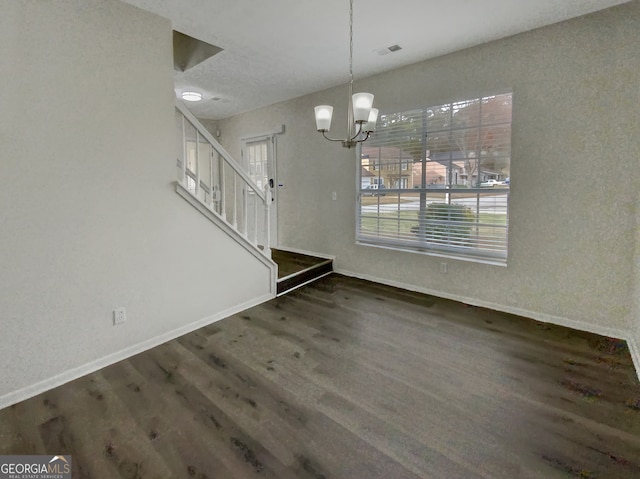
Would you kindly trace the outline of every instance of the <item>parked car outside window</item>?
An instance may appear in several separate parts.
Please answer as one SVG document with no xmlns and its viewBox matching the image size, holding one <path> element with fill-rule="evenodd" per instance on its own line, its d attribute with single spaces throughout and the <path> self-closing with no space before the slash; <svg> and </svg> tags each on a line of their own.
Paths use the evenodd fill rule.
<svg viewBox="0 0 640 479">
<path fill-rule="evenodd" d="M 372 184 L 374 185 L 369 185 L 366 189 L 367 191 L 362 195 L 367 196 L 385 196 L 386 192 L 380 190 L 382 190 L 386 188 L 387 187 L 383 184 L 377 185 L 379 184 Z"/>
<path fill-rule="evenodd" d="M 490 179 L 486 181 L 481 183 L 480 186 L 483 187 L 491 187 L 499 185 L 504 184 L 503 182 L 493 179 Z"/>
</svg>

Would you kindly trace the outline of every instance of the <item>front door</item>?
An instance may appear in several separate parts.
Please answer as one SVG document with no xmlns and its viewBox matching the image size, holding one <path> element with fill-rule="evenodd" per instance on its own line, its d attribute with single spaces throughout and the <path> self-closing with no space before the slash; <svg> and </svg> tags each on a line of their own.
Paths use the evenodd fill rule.
<svg viewBox="0 0 640 479">
<path fill-rule="evenodd" d="M 275 153 L 275 135 L 266 136 L 247 139 L 242 141 L 242 151 L 243 165 L 249 176 L 263 192 L 267 189 L 271 190 L 272 200 L 270 208 L 270 246 L 273 247 L 277 246 L 277 199 L 276 176 Z"/>
</svg>

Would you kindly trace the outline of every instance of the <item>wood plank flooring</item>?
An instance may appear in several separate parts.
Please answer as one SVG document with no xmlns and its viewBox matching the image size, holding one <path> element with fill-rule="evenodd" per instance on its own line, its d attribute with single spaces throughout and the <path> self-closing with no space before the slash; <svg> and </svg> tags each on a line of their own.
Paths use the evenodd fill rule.
<svg viewBox="0 0 640 479">
<path fill-rule="evenodd" d="M 333 274 L 295 291 L 21 403 L 0 411 L 0 454 L 73 454 L 74 478 L 231 478 L 373 479 L 462 478 L 640 478 L 640 388 L 624 342 Z"/>
</svg>

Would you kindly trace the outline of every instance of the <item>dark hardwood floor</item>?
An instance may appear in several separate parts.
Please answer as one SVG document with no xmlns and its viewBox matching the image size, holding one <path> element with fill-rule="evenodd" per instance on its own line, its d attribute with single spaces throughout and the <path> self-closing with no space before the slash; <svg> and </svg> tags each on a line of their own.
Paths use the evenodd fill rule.
<svg viewBox="0 0 640 479">
<path fill-rule="evenodd" d="M 504 478 L 640 478 L 640 388 L 624 342 L 332 274 L 298 290 L 38 396 L 0 411 L 0 454 L 73 454 L 74 478 L 279 478 L 329 479 Z"/>
</svg>

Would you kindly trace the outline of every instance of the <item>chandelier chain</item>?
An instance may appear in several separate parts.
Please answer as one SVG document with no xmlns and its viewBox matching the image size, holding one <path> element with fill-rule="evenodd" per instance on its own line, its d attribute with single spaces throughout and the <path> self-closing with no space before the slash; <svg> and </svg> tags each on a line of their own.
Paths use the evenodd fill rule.
<svg viewBox="0 0 640 479">
<path fill-rule="evenodd" d="M 349 26 L 350 30 L 349 36 L 350 34 L 349 67 L 349 79 L 350 83 L 353 83 L 353 0 L 350 0 L 350 17 Z"/>
</svg>

